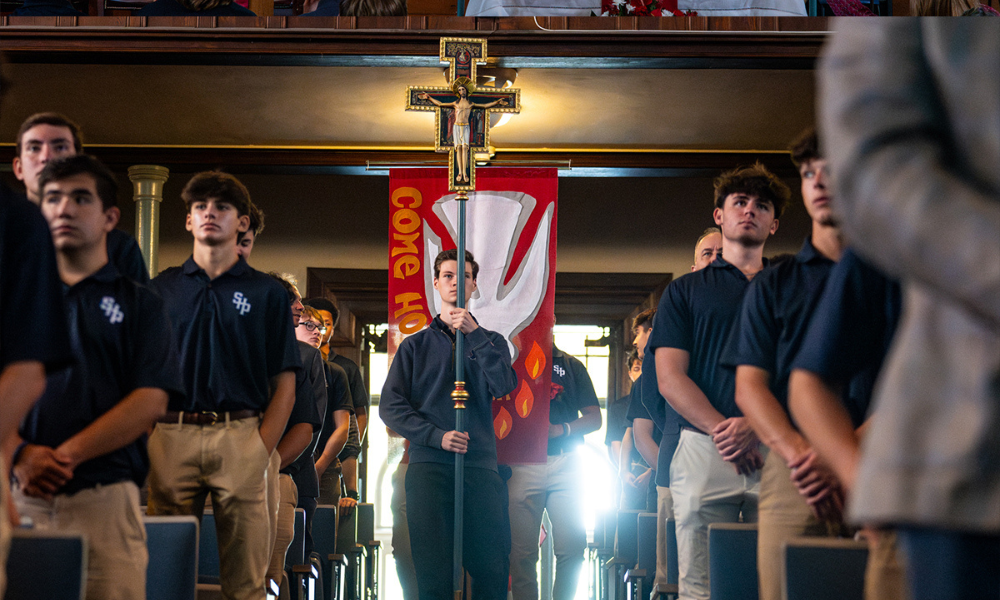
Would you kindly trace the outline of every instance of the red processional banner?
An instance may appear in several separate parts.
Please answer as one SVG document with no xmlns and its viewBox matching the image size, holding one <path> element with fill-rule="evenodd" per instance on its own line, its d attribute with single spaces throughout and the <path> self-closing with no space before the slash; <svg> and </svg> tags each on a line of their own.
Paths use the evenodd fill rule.
<svg viewBox="0 0 1000 600">
<path fill-rule="evenodd" d="M 558 182 L 556 169 L 477 168 L 476 192 L 468 194 L 466 244 L 480 266 L 477 291 L 467 304 L 482 326 L 505 336 L 519 381 L 517 389 L 506 397 L 494 399 L 493 412 L 499 462 L 506 464 L 545 463 L 547 447 L 556 262 L 557 198 Z M 458 207 L 455 193 L 448 191 L 447 169 L 394 169 L 390 171 L 389 314 L 388 350 L 390 363 L 397 347 L 406 336 L 425 328 L 440 310 L 440 299 L 432 286 L 434 260 L 440 251 L 456 248 Z"/>
</svg>

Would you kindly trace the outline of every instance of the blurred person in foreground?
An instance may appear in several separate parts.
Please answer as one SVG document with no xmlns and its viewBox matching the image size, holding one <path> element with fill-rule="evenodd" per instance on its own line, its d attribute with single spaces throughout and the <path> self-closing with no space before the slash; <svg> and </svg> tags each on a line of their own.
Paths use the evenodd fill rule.
<svg viewBox="0 0 1000 600">
<path fill-rule="evenodd" d="M 904 316 L 878 385 L 875 418 L 865 439 L 858 469 L 844 473 L 844 482 L 852 495 L 849 512 L 854 522 L 898 526 L 914 599 L 1000 598 L 1000 402 L 1000 201 L 1000 36 L 994 21 L 975 19 L 908 20 L 862 20 L 842 22 L 825 51 L 819 73 L 820 120 L 849 242 L 878 267 L 903 280 Z"/>
</svg>

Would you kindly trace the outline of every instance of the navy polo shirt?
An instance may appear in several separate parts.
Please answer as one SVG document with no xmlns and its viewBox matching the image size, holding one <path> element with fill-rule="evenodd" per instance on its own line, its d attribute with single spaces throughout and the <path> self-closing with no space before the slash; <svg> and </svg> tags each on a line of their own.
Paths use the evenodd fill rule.
<svg viewBox="0 0 1000 600">
<path fill-rule="evenodd" d="M 23 361 L 39 361 L 49 373 L 69 364 L 72 360 L 66 328 L 65 309 L 61 282 L 57 271 L 54 248 L 49 227 L 36 205 L 0 184 L 0 371 L 12 363 Z"/>
<path fill-rule="evenodd" d="M 860 426 L 867 416 L 875 382 L 891 343 L 902 312 L 902 292 L 898 282 L 888 278 L 881 272 L 848 249 L 831 272 L 798 354 L 794 357 L 791 368 L 800 368 L 815 373 L 825 380 L 841 384 L 843 388 L 843 400 L 855 426 Z"/>
<path fill-rule="evenodd" d="M 658 444 L 662 436 L 662 431 L 641 400 L 642 398 L 642 389 L 647 385 L 646 380 L 646 373 L 644 368 L 642 375 L 633 383 L 631 395 L 631 400 L 626 415 L 627 426 L 634 427 L 634 419 L 645 419 L 653 422 L 653 429 L 651 435 L 652 439 Z M 636 462 L 636 456 L 643 465 L 649 466 L 639 452 L 636 446 L 634 446 L 633 455 L 633 462 Z M 633 430 L 633 439 L 635 434 Z"/>
<path fill-rule="evenodd" d="M 291 476 L 301 496 L 318 497 L 318 480 L 313 459 L 313 450 L 322 428 L 327 401 L 327 394 L 324 361 L 319 351 L 311 345 L 297 340 L 301 361 L 303 366 L 296 374 L 296 392 L 294 405 L 285 429 L 285 434 L 295 425 L 306 423 L 312 426 L 313 433 L 309 444 L 293 462 L 279 471 Z"/>
<path fill-rule="evenodd" d="M 323 451 L 336 426 L 335 425 L 333 415 L 336 410 L 345 410 L 353 414 L 355 407 L 352 392 L 349 385 L 349 379 L 344 369 L 334 362 L 327 360 L 324 365 L 327 388 L 327 401 L 323 428 L 318 440 L 315 453 L 317 458 Z"/>
<path fill-rule="evenodd" d="M 213 411 L 266 410 L 270 400 L 269 381 L 280 373 L 301 368 L 300 356 L 293 330 L 288 294 L 282 286 L 270 276 L 254 270 L 241 257 L 230 270 L 212 280 L 190 257 L 182 266 L 167 269 L 150 283 L 162 295 L 176 337 L 186 398 L 184 402 L 171 402 L 171 411 Z"/>
<path fill-rule="evenodd" d="M 794 257 L 763 271 L 754 278 L 744 298 L 739 318 L 722 353 L 721 363 L 731 369 L 741 365 L 755 366 L 770 373 L 769 388 L 787 413 L 787 393 L 792 361 L 799 351 L 809 322 L 830 272 L 836 263 L 823 255 L 811 244 L 811 236 L 805 240 L 801 249 Z"/>
<path fill-rule="evenodd" d="M 350 394 L 354 404 L 354 408 L 368 409 L 370 402 L 369 396 L 365 386 L 364 380 L 359 367 L 353 360 L 338 354 L 331 348 L 328 357 L 329 362 L 331 362 L 342 368 L 346 374 L 350 390 Z"/>
<path fill-rule="evenodd" d="M 690 354 L 688 375 L 702 391 L 715 409 L 727 418 L 743 416 L 735 402 L 735 372 L 718 364 L 721 354 L 733 325 L 737 319 L 743 298 L 751 281 L 737 268 L 720 257 L 707 267 L 674 280 L 667 286 L 659 305 L 648 344 L 648 354 L 653 357 L 657 348 L 666 347 L 684 350 Z M 680 417 L 682 426 L 692 426 L 687 421 Z"/>
<path fill-rule="evenodd" d="M 551 424 L 557 424 L 571 422 L 577 419 L 583 407 L 600 405 L 592 382 L 586 368 L 579 359 L 560 350 L 553 345 L 552 352 L 553 371 L 551 381 L 549 419 Z M 583 436 L 571 431 L 570 437 L 549 438 L 548 443 L 548 455 L 556 455 L 573 450 L 583 442 Z"/>
<path fill-rule="evenodd" d="M 22 423 L 19 434 L 29 443 L 56 447 L 87 427 L 137 388 L 158 388 L 166 391 L 174 402 L 181 401 L 183 391 L 172 332 L 164 310 L 163 301 L 151 290 L 121 275 L 109 262 L 102 269 L 71 287 L 64 287 L 71 350 L 76 360 L 74 365 L 48 377 L 46 390 Z M 71 493 L 98 485 L 130 480 L 142 486 L 149 468 L 145 435 L 124 447 L 81 464 L 75 469 L 73 478 L 59 493 Z M 35 317 L 51 318 L 48 314 L 34 312 Z"/>
<path fill-rule="evenodd" d="M 142 284 L 148 284 L 150 278 L 139 247 L 135 239 L 127 233 L 119 229 L 113 229 L 107 236 L 107 251 L 110 262 L 115 266 L 119 273 Z"/>
<path fill-rule="evenodd" d="M 644 353 L 642 384 L 640 394 L 641 402 L 645 408 L 656 429 L 660 434 L 657 460 L 656 485 L 662 487 L 670 487 L 670 477 L 669 466 L 679 441 L 681 426 L 685 421 L 673 408 L 659 392 L 655 359 L 652 349 L 647 341 L 647 346 Z"/>
</svg>

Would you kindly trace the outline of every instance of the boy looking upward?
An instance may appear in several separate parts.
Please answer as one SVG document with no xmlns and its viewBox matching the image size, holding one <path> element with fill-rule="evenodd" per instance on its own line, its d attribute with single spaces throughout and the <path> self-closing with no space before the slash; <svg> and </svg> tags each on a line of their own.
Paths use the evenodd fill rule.
<svg viewBox="0 0 1000 600">
<path fill-rule="evenodd" d="M 149 514 L 202 514 L 206 498 L 211 496 L 218 535 L 222 592 L 226 600 L 265 599 L 265 574 L 270 557 L 271 539 L 265 488 L 266 469 L 286 426 L 295 398 L 295 372 L 302 367 L 291 321 L 289 297 L 278 281 L 249 267 L 237 252 L 237 233 L 249 229 L 251 201 L 247 189 L 233 176 L 219 172 L 196 173 L 181 193 L 188 210 L 186 226 L 194 238 L 193 255 L 181 266 L 166 270 L 151 282 L 163 298 L 179 344 L 180 363 L 187 397 L 184 402 L 172 402 L 150 437 L 149 452 L 151 462 Z"/>
</svg>

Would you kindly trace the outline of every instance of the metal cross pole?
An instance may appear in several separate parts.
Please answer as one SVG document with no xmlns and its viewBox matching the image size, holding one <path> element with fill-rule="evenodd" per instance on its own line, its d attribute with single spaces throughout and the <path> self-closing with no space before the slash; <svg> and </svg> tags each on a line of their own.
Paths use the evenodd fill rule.
<svg viewBox="0 0 1000 600">
<path fill-rule="evenodd" d="M 453 568 L 453 586 L 454 600 L 461 600 L 464 588 L 463 557 L 464 522 L 464 454 L 456 453 L 455 462 Z M 464 416 L 468 394 L 464 387 L 464 334 L 459 328 L 456 332 L 455 355 L 455 389 L 452 393 L 455 411 L 455 431 L 464 432 Z M 468 198 L 467 192 L 458 192 L 456 196 L 459 206 L 457 241 L 457 276 L 458 280 L 456 302 L 458 308 L 465 308 L 466 304 L 465 270 L 466 226 L 466 205 Z"/>
<path fill-rule="evenodd" d="M 440 42 L 440 60 L 449 65 L 448 86 L 408 86 L 406 110 L 435 111 L 435 151 L 449 153 L 448 172 L 448 190 L 455 192 L 459 207 L 457 239 L 457 274 L 459 281 L 456 306 L 465 309 L 465 253 L 466 207 L 468 193 L 476 189 L 475 151 L 490 152 L 490 113 L 495 112 L 516 113 L 520 111 L 520 90 L 512 88 L 484 88 L 477 84 L 476 66 L 487 63 L 487 41 L 483 39 L 457 38 L 442 38 Z M 455 461 L 453 587 L 455 600 L 460 600 L 464 589 L 464 577 L 462 565 L 464 522 L 464 455 L 456 453 Z M 469 395 L 465 388 L 464 373 L 464 335 L 459 329 L 456 333 L 455 354 L 456 380 L 452 398 L 456 412 L 456 431 L 464 431 L 464 413 Z M 458 0 L 459 15 L 464 11 L 464 0 Z"/>
</svg>

